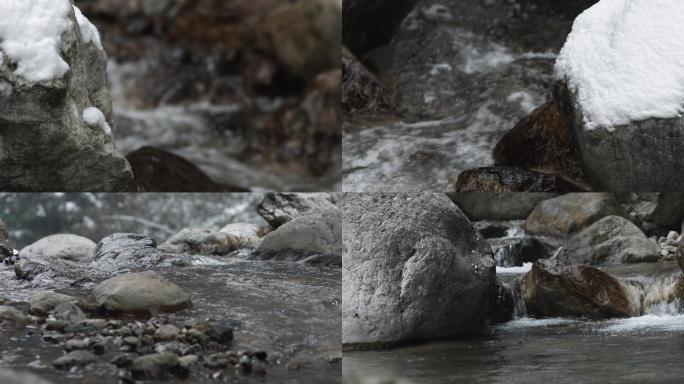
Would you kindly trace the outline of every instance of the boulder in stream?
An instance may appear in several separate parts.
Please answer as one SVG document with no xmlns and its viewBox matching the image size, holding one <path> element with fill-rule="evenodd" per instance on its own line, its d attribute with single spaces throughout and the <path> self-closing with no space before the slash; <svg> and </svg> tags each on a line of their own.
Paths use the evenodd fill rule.
<svg viewBox="0 0 684 384">
<path fill-rule="evenodd" d="M 166 258 L 174 256 L 166 252 L 157 249 L 157 244 L 155 240 L 150 237 L 143 235 L 123 233 L 116 233 L 104 238 L 98 243 L 93 255 L 92 260 L 100 264 L 110 264 L 115 266 L 134 265 L 139 267 L 147 265 L 156 265 Z"/>
<path fill-rule="evenodd" d="M 20 258 L 27 259 L 35 259 L 48 260 L 61 259 L 79 262 L 84 262 L 90 259 L 96 247 L 96 243 L 91 240 L 81 236 L 70 234 L 59 234 L 46 237 L 39 240 L 34 243 L 23 248 L 19 253 Z"/>
<path fill-rule="evenodd" d="M 602 265 L 645 262 L 652 262 L 661 259 L 658 245 L 647 237 L 636 225 L 621 217 L 611 215 L 601 219 L 572 236 L 565 241 L 557 258 L 562 264 L 581 264 Z"/>
<path fill-rule="evenodd" d="M 616 279 L 608 274 L 588 265 L 561 266 L 552 261 L 539 260 L 533 264 L 532 270 L 525 275 L 521 284 L 521 292 L 529 315 L 547 317 L 575 316 L 596 319 L 619 317 L 628 317 L 632 315 L 633 309 L 624 286 Z"/>
<path fill-rule="evenodd" d="M 131 373 L 136 380 L 152 380 L 167 377 L 176 367 L 178 363 L 178 357 L 176 354 L 169 352 L 163 352 L 161 353 L 147 354 L 134 359 L 131 365 Z"/>
<path fill-rule="evenodd" d="M 406 341 L 449 337 L 480 331 L 488 316 L 491 297 L 495 292 L 495 264 L 489 244 L 473 227 L 470 221 L 444 194 L 385 193 L 345 194 L 343 205 L 343 236 L 342 343 L 354 346 L 395 344 Z"/>
<path fill-rule="evenodd" d="M 98 31 L 68 0 L 40 0 L 27 2 L 10 2 L 3 9 L 3 17 L 10 22 L 0 33 L 0 138 L 0 170 L 0 190 L 27 191 L 119 191 L 128 190 L 133 177 L 129 164 L 113 143 L 111 127 L 112 121 L 112 103 L 106 69 L 107 57 L 102 48 Z M 52 28 L 41 28 L 48 23 Z"/>
<path fill-rule="evenodd" d="M 22 312 L 15 308 L 11 306 L 4 305 L 0 305 L 0 324 L 8 324 L 16 326 L 22 326 L 30 322 L 30 318 Z"/>
<path fill-rule="evenodd" d="M 493 220 L 498 221 L 521 220 L 525 220 L 537 205 L 541 202 L 557 196 L 555 193 L 515 193 L 511 192 L 491 193 L 487 192 L 471 193 L 459 193 L 454 192 L 446 194 L 452 199 L 471 221 Z"/>
<path fill-rule="evenodd" d="M 453 185 L 453 191 L 460 193 L 472 193 L 485 192 L 496 193 L 511 192 L 562 193 L 584 191 L 584 187 L 560 175 L 543 173 L 512 167 L 496 166 L 498 167 L 485 167 L 464 171 L 459 174 Z"/>
<path fill-rule="evenodd" d="M 335 194 L 317 193 L 267 193 L 257 208 L 259 215 L 274 228 L 278 227 L 298 217 L 313 213 L 328 211 L 337 208 L 336 202 L 338 198 Z"/>
<path fill-rule="evenodd" d="M 57 306 L 64 303 L 70 303 L 78 305 L 82 308 L 86 308 L 86 304 L 84 300 L 80 298 L 56 292 L 48 291 L 44 291 L 33 295 L 29 301 L 30 308 L 29 312 L 34 315 L 45 316 Z"/>
<path fill-rule="evenodd" d="M 94 290 L 92 294 L 93 300 L 100 309 L 106 312 L 129 314 L 152 314 L 160 312 L 173 312 L 190 307 L 192 303 L 189 294 L 179 286 L 156 274 L 149 272 L 141 272 L 139 273 L 129 273 L 117 276 L 100 283 Z"/>
<path fill-rule="evenodd" d="M 183 253 L 206 255 L 226 255 L 238 249 L 245 247 L 250 244 L 250 239 L 234 235 L 226 232 L 207 229 L 195 228 L 185 228 L 175 235 L 159 246 L 159 250 L 168 252 Z"/>
<path fill-rule="evenodd" d="M 394 34 L 407 14 L 411 11 L 418 0 L 343 0 L 343 31 L 342 42 L 353 52 L 358 55 L 377 47 L 390 42 Z"/>
</svg>

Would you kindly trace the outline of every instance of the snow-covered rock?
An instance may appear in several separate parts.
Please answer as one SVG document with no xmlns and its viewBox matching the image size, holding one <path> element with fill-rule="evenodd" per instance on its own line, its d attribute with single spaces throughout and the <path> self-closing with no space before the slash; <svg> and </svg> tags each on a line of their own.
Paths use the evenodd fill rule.
<svg viewBox="0 0 684 384">
<path fill-rule="evenodd" d="M 678 175 L 684 163 L 684 120 L 681 115 L 684 110 L 684 39 L 682 39 L 681 26 L 684 21 L 684 2 L 676 0 L 602 0 L 577 17 L 572 30 L 556 62 L 556 76 L 560 82 L 556 94 L 562 113 L 571 125 L 575 135 L 584 170 L 595 186 L 615 191 L 636 191 L 669 190 L 684 187 L 684 181 Z"/>
<path fill-rule="evenodd" d="M 133 175 L 124 157 L 114 146 L 109 129 L 112 119 L 112 104 L 106 69 L 107 59 L 96 28 L 67 0 L 1 0 L 0 5 L 0 100 L 0 170 L 0 190 L 16 190 L 39 191 L 45 190 L 82 191 L 88 190 L 107 191 L 127 189 Z"/>
</svg>

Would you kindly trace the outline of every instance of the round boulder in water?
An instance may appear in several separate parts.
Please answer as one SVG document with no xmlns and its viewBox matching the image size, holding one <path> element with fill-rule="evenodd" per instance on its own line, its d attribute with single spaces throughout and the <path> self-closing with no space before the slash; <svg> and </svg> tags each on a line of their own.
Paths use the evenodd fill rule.
<svg viewBox="0 0 684 384">
<path fill-rule="evenodd" d="M 99 308 L 107 312 L 136 314 L 141 313 L 173 312 L 190 307 L 192 303 L 189 294 L 177 285 L 158 275 L 150 272 L 141 272 L 139 273 L 127 273 L 107 280 L 99 284 L 93 291 L 93 300 Z"/>
<path fill-rule="evenodd" d="M 20 258 L 25 259 L 39 259 L 43 260 L 60 259 L 75 261 L 80 262 L 90 260 L 96 247 L 96 243 L 91 240 L 81 236 L 70 234 L 58 234 L 43 238 L 34 243 L 23 248 L 19 254 Z"/>
<path fill-rule="evenodd" d="M 344 197 L 343 210 L 343 239 L 342 342 L 353 346 L 394 344 L 402 341 L 449 337 L 479 331 L 486 322 L 490 301 L 495 292 L 495 262 L 489 245 L 467 218 L 445 194 L 420 194 L 404 193 L 392 194 L 374 193 L 370 194 L 349 194 Z"/>
<path fill-rule="evenodd" d="M 619 192 L 629 191 L 642 192 L 684 189 L 684 179 L 680 176 L 684 165 L 684 71 L 681 64 L 684 60 L 684 41 L 681 30 L 684 1 L 615 0 L 601 1 L 578 16 L 556 63 L 556 77 L 560 80 L 555 94 L 562 114 L 572 127 L 584 172 L 597 189 Z"/>
</svg>

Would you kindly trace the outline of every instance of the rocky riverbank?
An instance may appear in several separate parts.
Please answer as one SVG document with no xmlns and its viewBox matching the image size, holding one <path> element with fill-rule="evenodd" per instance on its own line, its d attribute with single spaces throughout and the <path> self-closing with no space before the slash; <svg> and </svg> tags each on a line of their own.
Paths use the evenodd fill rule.
<svg viewBox="0 0 684 384">
<path fill-rule="evenodd" d="M 262 225 L 233 223 L 221 229 L 186 229 L 160 244 L 145 235 L 113 234 L 96 243 L 76 235 L 55 235 L 24 247 L 14 256 L 2 256 L 0 292 L 0 374 L 10 377 L 20 371 L 29 371 L 50 382 L 86 383 L 96 381 L 116 383 L 144 380 L 171 382 L 212 381 L 327 383 L 341 375 L 340 326 L 340 257 L 341 231 L 335 196 L 280 194 L 265 196 L 258 209 L 264 219 Z M 11 249 L 11 244 L 5 239 L 1 249 Z M 290 242 L 277 241 L 280 236 L 287 236 Z M 311 237 L 313 229 L 321 231 Z"/>
</svg>

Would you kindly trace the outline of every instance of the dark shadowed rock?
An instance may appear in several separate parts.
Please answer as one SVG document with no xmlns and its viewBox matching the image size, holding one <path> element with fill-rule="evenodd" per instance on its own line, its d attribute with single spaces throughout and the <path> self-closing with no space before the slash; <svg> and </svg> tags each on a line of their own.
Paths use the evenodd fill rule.
<svg viewBox="0 0 684 384">
<path fill-rule="evenodd" d="M 554 248 L 540 239 L 532 237 L 523 237 L 521 238 L 505 238 L 495 240 L 492 245 L 494 256 L 498 266 L 506 267 L 521 266 L 525 263 L 530 263 L 540 259 L 551 257 Z"/>
<path fill-rule="evenodd" d="M 658 194 L 655 208 L 651 214 L 646 219 L 668 230 L 680 230 L 684 216 L 684 192 L 662 192 Z"/>
<path fill-rule="evenodd" d="M 447 194 L 451 199 L 472 221 L 491 220 L 522 220 L 526 219 L 539 202 L 555 197 L 558 194 L 552 193 L 514 193 L 510 192 L 494 193 L 484 192 L 462 193 L 453 192 Z"/>
<path fill-rule="evenodd" d="M 529 314 L 536 316 L 549 317 L 571 316 L 586 317 L 595 319 L 617 317 L 628 317 L 632 315 L 633 310 L 624 287 L 613 277 L 595 268 L 586 265 L 570 266 L 557 266 L 553 261 L 539 261 L 533 265 L 532 270 L 525 275 L 522 282 L 522 294 Z"/>
<path fill-rule="evenodd" d="M 99 308 L 107 312 L 130 314 L 152 314 L 160 312 L 173 312 L 187 308 L 192 305 L 189 294 L 175 284 L 160 276 L 150 272 L 123 274 L 107 280 L 99 284 L 93 291 L 93 300 Z"/>
<path fill-rule="evenodd" d="M 359 55 L 371 49 L 385 44 L 389 42 L 405 17 L 415 6 L 417 0 L 343 0 L 343 35 L 342 42 L 351 51 Z"/>
<path fill-rule="evenodd" d="M 460 173 L 454 185 L 454 191 L 462 193 L 483 192 L 537 192 L 560 193 L 585 191 L 585 187 L 559 175 L 541 173 L 518 168 L 506 167 L 484 167 L 466 171 Z"/>
<path fill-rule="evenodd" d="M 345 112 L 367 111 L 371 111 L 375 112 L 389 109 L 390 105 L 383 87 L 379 81 L 371 72 L 366 69 L 356 56 L 343 46 L 342 49 L 342 66 L 343 70 L 342 85 L 342 107 Z"/>
<path fill-rule="evenodd" d="M 624 212 L 611 194 L 601 193 L 572 193 L 543 201 L 536 206 L 525 222 L 525 229 L 529 234 L 563 238 L 588 226 L 602 218 L 609 215 L 623 216 Z"/>
<path fill-rule="evenodd" d="M 336 196 L 332 194 L 316 193 L 318 194 L 288 193 L 267 193 L 257 208 L 257 212 L 273 227 L 276 228 L 298 217 L 313 213 L 318 213 L 337 208 L 336 203 Z"/>
<path fill-rule="evenodd" d="M 516 125 L 513 129 L 506 133 L 496 146 L 493 153 L 496 166 L 508 166 L 526 169 L 538 172 L 563 175 L 574 180 L 582 180 L 584 176 L 574 150 L 574 144 L 570 129 L 560 115 L 554 102 L 550 102 L 538 108 Z"/>
<path fill-rule="evenodd" d="M 215 182 L 194 164 L 179 156 L 159 148 L 151 147 L 144 147 L 130 153 L 126 157 L 131 165 L 135 179 L 135 189 L 139 192 L 245 192 L 245 189 L 223 185 Z"/>
<path fill-rule="evenodd" d="M 342 340 L 344 344 L 358 345 L 367 344 L 391 344 L 408 340 L 441 338 L 479 331 L 486 322 L 492 295 L 495 289 L 495 265 L 489 245 L 478 233 L 467 218 L 444 194 L 370 193 L 370 194 L 345 194 L 343 206 L 343 261 Z"/>
<path fill-rule="evenodd" d="M 569 265 L 574 264 L 608 265 L 613 264 L 647 262 L 657 261 L 660 257 L 658 245 L 647 237 L 638 227 L 629 221 L 619 216 L 606 216 L 566 240 L 558 256 L 559 262 Z"/>
</svg>

